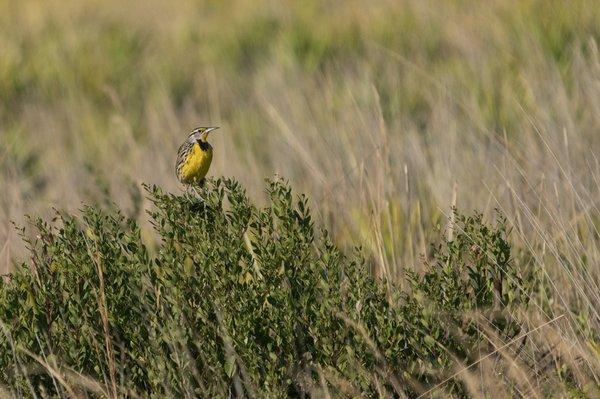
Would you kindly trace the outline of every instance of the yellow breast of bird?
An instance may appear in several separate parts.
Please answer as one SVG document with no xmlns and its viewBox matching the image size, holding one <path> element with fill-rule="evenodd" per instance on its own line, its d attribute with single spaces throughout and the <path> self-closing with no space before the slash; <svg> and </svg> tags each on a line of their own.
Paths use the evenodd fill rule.
<svg viewBox="0 0 600 399">
<path fill-rule="evenodd" d="M 186 182 L 194 182 L 203 179 L 206 175 L 212 162 L 213 150 L 209 144 L 206 149 L 202 149 L 198 143 L 195 143 L 186 161 L 182 167 L 182 176 Z"/>
</svg>

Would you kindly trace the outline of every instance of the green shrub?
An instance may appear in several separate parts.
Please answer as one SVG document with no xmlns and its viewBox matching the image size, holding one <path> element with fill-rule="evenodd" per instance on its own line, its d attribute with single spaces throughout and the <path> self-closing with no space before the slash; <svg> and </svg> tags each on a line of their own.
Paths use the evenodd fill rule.
<svg viewBox="0 0 600 399">
<path fill-rule="evenodd" d="M 59 213 L 53 224 L 35 219 L 36 239 L 29 241 L 31 259 L 0 284 L 0 317 L 4 334 L 0 335 L 0 382 L 18 396 L 69 395 L 86 390 L 97 396 L 117 395 L 226 397 L 230 390 L 254 397 L 297 397 L 316 392 L 326 381 L 332 392 L 352 389 L 372 396 L 379 390 L 410 394 L 443 380 L 442 370 L 452 368 L 456 359 L 466 363 L 475 359 L 484 340 L 468 310 L 490 311 L 499 336 L 513 336 L 519 327 L 510 317 L 511 311 L 526 305 L 533 290 L 533 278 L 520 275 L 511 258 L 503 220 L 494 228 L 482 223 L 481 216 L 457 218 L 454 240 L 440 243 L 422 276 L 411 272 L 407 289 L 372 277 L 359 249 L 343 255 L 325 231 L 316 231 L 304 196 L 294 198 L 289 186 L 278 180 L 268 182 L 269 206 L 260 209 L 250 203 L 242 187 L 233 180 L 215 180 L 195 195 L 170 195 L 155 187 L 146 189 L 154 207 L 149 215 L 160 242 L 155 245 L 144 244 L 138 224 L 122 215 L 85 207 L 80 218 Z M 460 395 L 465 391 L 458 379 L 445 385 L 446 389 Z"/>
</svg>

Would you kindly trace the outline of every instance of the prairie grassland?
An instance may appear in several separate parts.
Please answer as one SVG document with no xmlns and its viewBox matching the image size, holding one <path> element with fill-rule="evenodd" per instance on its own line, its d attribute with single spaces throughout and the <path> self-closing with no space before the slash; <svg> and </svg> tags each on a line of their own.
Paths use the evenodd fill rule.
<svg viewBox="0 0 600 399">
<path fill-rule="evenodd" d="M 76 210 L 82 202 L 103 205 L 116 201 L 135 217 L 148 206 L 139 186 L 142 182 L 158 184 L 173 192 L 179 190 L 173 171 L 176 149 L 190 128 L 203 124 L 223 127 L 212 139 L 216 152 L 211 174 L 237 177 L 257 200 L 263 199 L 263 178 L 278 174 L 290 180 L 294 188 L 309 195 L 320 222 L 341 246 L 363 245 L 376 273 L 403 281 L 405 267 L 418 268 L 441 228 L 452 235 L 451 207 L 483 213 L 490 220 L 498 208 L 510 221 L 517 259 L 525 266 L 540 266 L 551 306 L 530 317 L 531 328 L 564 313 L 565 317 L 544 331 L 554 355 L 572 359 L 582 384 L 599 382 L 600 365 L 597 341 L 600 321 L 600 7 L 596 1 L 425 1 L 250 1 L 51 1 L 1 2 L 0 15 L 0 268 L 9 271 L 12 258 L 20 256 L 23 247 L 10 221 L 22 225 L 26 214 L 50 215 L 52 207 Z M 532 384 L 545 376 L 533 375 Z"/>
</svg>

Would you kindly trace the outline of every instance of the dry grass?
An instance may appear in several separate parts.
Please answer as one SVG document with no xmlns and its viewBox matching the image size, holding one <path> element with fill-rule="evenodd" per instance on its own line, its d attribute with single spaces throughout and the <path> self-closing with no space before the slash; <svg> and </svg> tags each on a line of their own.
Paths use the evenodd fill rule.
<svg viewBox="0 0 600 399">
<path fill-rule="evenodd" d="M 454 205 L 465 211 L 480 210 L 491 219 L 498 207 L 514 225 L 513 239 L 522 265 L 541 265 L 553 306 L 532 319 L 532 328 L 561 313 L 567 317 L 551 329 L 553 356 L 575 356 L 598 385 L 597 344 L 590 339 L 600 331 L 600 63 L 600 8 L 595 1 L 407 1 L 288 2 L 237 0 L 229 2 L 97 2 L 54 1 L 8 2 L 0 4 L 0 183 L 0 269 L 9 270 L 11 256 L 20 254 L 21 243 L 9 221 L 24 224 L 24 214 L 47 214 L 51 207 L 76 209 L 82 201 L 104 204 L 116 201 L 134 214 L 140 213 L 140 182 L 157 183 L 170 190 L 179 190 L 173 172 L 175 150 L 190 128 L 200 124 L 223 126 L 213 139 L 216 155 L 211 174 L 237 176 L 255 198 L 261 198 L 262 179 L 277 173 L 289 179 L 297 190 L 308 193 L 321 220 L 341 245 L 363 243 L 378 272 L 402 280 L 404 267 L 419 266 L 419 258 Z M 464 374 L 475 397 L 482 389 L 479 375 Z M 521 387 L 524 396 L 536 396 L 535 375 Z M 511 373 L 526 373 L 516 362 Z"/>
</svg>

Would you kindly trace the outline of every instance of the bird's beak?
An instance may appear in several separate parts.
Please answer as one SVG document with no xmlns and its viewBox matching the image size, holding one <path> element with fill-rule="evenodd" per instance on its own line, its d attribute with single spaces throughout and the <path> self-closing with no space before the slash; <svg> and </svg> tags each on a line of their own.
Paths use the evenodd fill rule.
<svg viewBox="0 0 600 399">
<path fill-rule="evenodd" d="M 220 127 L 208 127 L 201 135 L 201 139 L 202 141 L 206 141 L 210 132 L 215 130 L 219 128 Z"/>
</svg>

